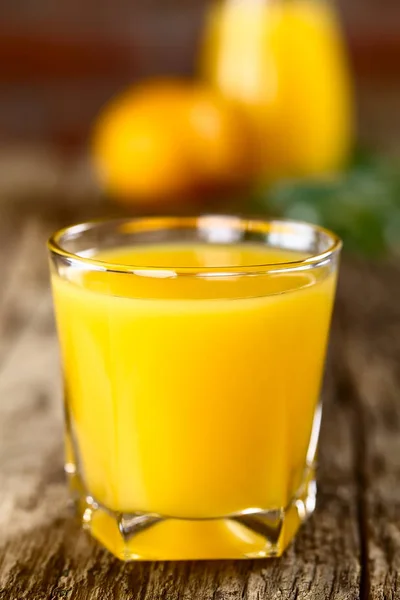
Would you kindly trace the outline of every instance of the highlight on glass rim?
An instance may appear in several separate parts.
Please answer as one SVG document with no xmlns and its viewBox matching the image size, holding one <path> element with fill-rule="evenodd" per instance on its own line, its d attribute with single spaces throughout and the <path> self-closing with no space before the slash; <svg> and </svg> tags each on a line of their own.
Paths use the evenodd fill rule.
<svg viewBox="0 0 400 600">
<path fill-rule="evenodd" d="M 317 598 L 397 598 L 400 452 L 399 384 L 400 262 L 400 125 L 399 121 L 400 5 L 371 0 L 215 0 L 79 3 L 60 1 L 50 7 L 34 0 L 27 6 L 3 0 L 0 42 L 0 246 L 0 456 L 0 597 L 5 600 L 58 598 L 139 600 L 186 599 L 251 600 Z"/>
</svg>

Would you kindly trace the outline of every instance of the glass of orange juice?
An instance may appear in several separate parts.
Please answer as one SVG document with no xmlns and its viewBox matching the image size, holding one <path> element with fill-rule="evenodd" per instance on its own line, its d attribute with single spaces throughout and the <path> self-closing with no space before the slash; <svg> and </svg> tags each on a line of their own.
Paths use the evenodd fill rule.
<svg viewBox="0 0 400 600">
<path fill-rule="evenodd" d="M 64 377 L 66 436 L 66 470 L 79 515 L 86 529 L 122 560 L 163 559 L 255 558 L 281 555 L 304 519 L 313 511 L 315 503 L 315 461 L 321 413 L 319 398 L 341 246 L 340 240 L 326 229 L 298 222 L 249 219 L 227 216 L 122 219 L 85 223 L 58 231 L 49 241 L 52 284 Z"/>
</svg>

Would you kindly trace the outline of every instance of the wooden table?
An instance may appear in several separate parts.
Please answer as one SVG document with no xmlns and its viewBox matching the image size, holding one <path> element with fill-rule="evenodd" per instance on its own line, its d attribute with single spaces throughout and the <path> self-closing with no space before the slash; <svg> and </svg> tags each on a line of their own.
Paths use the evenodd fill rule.
<svg viewBox="0 0 400 600">
<path fill-rule="evenodd" d="M 20 197 L 0 198 L 0 595 L 0 599 L 135 600 L 224 600 L 377 599 L 388 600 L 400 597 L 400 265 L 387 263 L 375 265 L 345 260 L 342 269 L 335 315 L 327 380 L 320 459 L 318 509 L 281 560 L 121 564 L 82 532 L 69 514 L 62 465 L 63 438 L 58 357 L 48 280 L 45 239 L 57 226 L 108 211 L 100 202 L 71 203 L 57 186 L 47 200 L 35 199 L 29 190 Z"/>
</svg>

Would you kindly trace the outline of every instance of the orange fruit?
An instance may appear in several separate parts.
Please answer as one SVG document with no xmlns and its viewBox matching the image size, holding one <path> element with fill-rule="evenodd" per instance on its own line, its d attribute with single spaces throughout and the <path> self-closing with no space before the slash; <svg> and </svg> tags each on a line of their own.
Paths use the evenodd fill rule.
<svg viewBox="0 0 400 600">
<path fill-rule="evenodd" d="M 253 173 L 255 164 L 255 154 L 253 149 L 249 126 L 241 109 L 219 93 L 209 88 L 198 85 L 192 88 L 192 95 L 187 107 L 189 125 L 191 132 L 191 149 L 195 158 L 199 179 L 220 185 L 244 181 Z"/>
<path fill-rule="evenodd" d="M 95 126 L 92 145 L 93 161 L 100 179 L 107 191 L 113 196 L 124 202 L 154 203 L 175 202 L 194 195 L 199 190 L 236 184 L 251 177 L 253 171 L 252 142 L 245 119 L 235 106 L 216 92 L 199 84 L 176 80 L 155 80 L 130 89 L 118 96 L 100 113 Z"/>
</svg>

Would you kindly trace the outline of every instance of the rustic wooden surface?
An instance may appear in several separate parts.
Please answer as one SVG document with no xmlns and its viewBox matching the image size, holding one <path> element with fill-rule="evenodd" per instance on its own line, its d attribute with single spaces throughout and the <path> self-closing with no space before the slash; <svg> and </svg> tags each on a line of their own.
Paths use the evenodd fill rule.
<svg viewBox="0 0 400 600">
<path fill-rule="evenodd" d="M 69 202 L 55 183 L 45 198 L 37 199 L 31 189 L 17 198 L 11 192 L 0 200 L 0 600 L 66 600 L 244 600 L 357 599 L 391 600 L 400 597 L 400 265 L 343 261 L 332 339 L 330 364 L 328 371 L 320 459 L 318 508 L 282 559 L 251 561 L 122 564 L 83 534 L 68 512 L 66 490 L 62 469 L 62 422 L 58 359 L 48 281 L 45 242 L 47 235 L 60 225 L 109 211 L 101 202 Z"/>
</svg>

